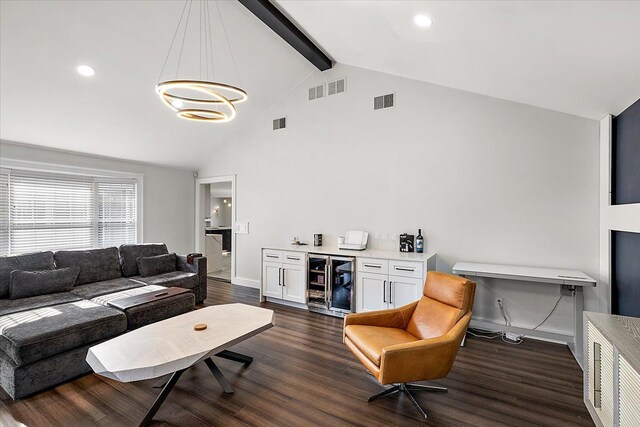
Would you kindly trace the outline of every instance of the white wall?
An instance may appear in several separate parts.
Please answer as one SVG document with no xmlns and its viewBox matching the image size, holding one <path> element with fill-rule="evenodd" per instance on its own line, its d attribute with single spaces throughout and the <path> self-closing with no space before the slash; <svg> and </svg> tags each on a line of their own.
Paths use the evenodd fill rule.
<svg viewBox="0 0 640 427">
<path fill-rule="evenodd" d="M 350 229 L 362 229 L 378 236 L 423 230 L 427 247 L 438 252 L 438 270 L 447 271 L 459 260 L 579 269 L 591 275 L 598 275 L 598 122 L 556 112 L 339 64 L 327 72 L 313 74 L 307 81 L 277 102 L 267 114 L 220 149 L 199 171 L 201 177 L 237 174 L 237 219 L 250 221 L 250 235 L 237 235 L 237 276 L 258 281 L 260 274 L 260 246 L 285 243 L 293 234 L 311 242 L 313 233 L 323 233 L 326 243 Z M 514 325 L 532 326 L 544 318 L 559 295 L 559 287 L 501 283 L 481 283 L 475 310 L 477 317 L 499 319 L 493 300 L 501 295 Z M 347 76 L 347 93 L 307 102 L 307 87 Z M 558 311 L 542 329 L 566 331 L 571 329 L 571 299 L 565 298 Z M 397 107 L 373 112 L 373 96 L 395 92 Z M 272 131 L 272 119 L 287 116 L 287 130 Z"/>
<path fill-rule="evenodd" d="M 148 164 L 117 160 L 37 147 L 36 146 L 0 141 L 0 157 L 30 161 L 143 174 L 143 242 L 165 242 L 171 252 L 184 253 L 194 252 L 194 180 L 193 171 L 154 166 Z"/>
<path fill-rule="evenodd" d="M 640 204 L 610 205 L 611 195 L 611 144 L 612 116 L 607 116 L 601 120 L 600 125 L 600 220 L 599 235 L 600 243 L 599 247 L 600 269 L 600 282 L 597 290 L 598 306 L 598 311 L 611 313 L 611 262 L 610 253 L 611 249 L 610 240 L 611 230 L 616 230 L 634 232 L 640 232 Z"/>
</svg>

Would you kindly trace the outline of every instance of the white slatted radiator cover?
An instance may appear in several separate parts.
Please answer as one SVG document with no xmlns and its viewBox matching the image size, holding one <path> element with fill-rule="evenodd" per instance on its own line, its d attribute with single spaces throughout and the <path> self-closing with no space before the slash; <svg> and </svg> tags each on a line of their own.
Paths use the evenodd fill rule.
<svg viewBox="0 0 640 427">
<path fill-rule="evenodd" d="M 619 427 L 635 427 L 640 426 L 640 373 L 634 370 L 621 354 L 619 360 Z"/>
<path fill-rule="evenodd" d="M 587 331 L 588 339 L 588 382 L 589 399 L 600 419 L 605 427 L 613 427 L 614 423 L 613 410 L 614 405 L 613 376 L 614 364 L 613 351 L 613 347 L 611 343 L 605 339 L 598 329 L 589 322 Z M 600 357 L 599 382 L 597 376 L 595 354 L 594 355 L 595 344 L 600 344 Z M 595 397 L 597 391 L 595 387 L 599 383 L 600 387 L 600 403 Z"/>
</svg>

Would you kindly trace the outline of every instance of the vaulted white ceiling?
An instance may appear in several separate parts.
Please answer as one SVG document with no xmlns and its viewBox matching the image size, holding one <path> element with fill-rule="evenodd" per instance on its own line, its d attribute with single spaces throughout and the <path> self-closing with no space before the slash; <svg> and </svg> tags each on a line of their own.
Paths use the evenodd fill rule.
<svg viewBox="0 0 640 427">
<path fill-rule="evenodd" d="M 210 2 L 216 79 L 245 88 L 250 100 L 238 105 L 238 116 L 233 122 L 221 124 L 201 123 L 180 119 L 160 101 L 154 90 L 184 3 L 179 1 L 7 1 L 0 3 L 0 138 L 7 140 L 114 157 L 196 169 L 215 153 L 217 146 L 257 119 L 282 96 L 316 69 L 237 1 L 220 1 L 219 5 L 237 67 L 233 65 L 214 2 Z M 199 27 L 191 25 L 192 31 L 187 37 L 181 67 L 191 77 L 199 77 Z M 96 69 L 96 75 L 88 79 L 77 74 L 76 66 L 87 63 Z M 177 64 L 177 49 L 168 61 L 164 78 L 171 78 Z M 198 21 L 198 2 L 194 0 L 191 19 Z M 270 126 L 270 117 L 263 117 L 266 126 Z"/>
<path fill-rule="evenodd" d="M 184 2 L 178 1 L 0 1 L 0 139 L 102 155 L 196 169 L 217 152 L 217 147 L 259 119 L 269 126 L 268 108 L 316 69 L 236 1 L 219 1 L 237 66 L 233 65 L 215 9 L 213 9 L 216 79 L 243 87 L 249 92 L 249 101 L 238 106 L 238 117 L 233 122 L 219 125 L 181 120 L 159 101 L 154 89 Z M 280 1 L 276 4 L 302 27 L 333 59 L 339 62 L 596 119 L 608 113 L 617 114 L 640 97 L 640 2 L 436 1 Z M 197 78 L 197 35 L 187 39 L 182 69 Z M 428 14 L 435 22 L 429 29 L 419 29 L 412 23 L 415 13 Z M 83 78 L 74 71 L 78 64 L 89 64 L 97 70 L 93 78 Z M 168 78 L 177 64 L 172 56 L 167 67 Z"/>
<path fill-rule="evenodd" d="M 609 113 L 618 114 L 640 97 L 640 1 L 319 1 L 277 0 L 279 7 L 296 22 L 338 62 L 555 110 L 599 120 Z M 433 26 L 423 29 L 413 24 L 415 14 L 425 14 L 433 20 Z"/>
</svg>

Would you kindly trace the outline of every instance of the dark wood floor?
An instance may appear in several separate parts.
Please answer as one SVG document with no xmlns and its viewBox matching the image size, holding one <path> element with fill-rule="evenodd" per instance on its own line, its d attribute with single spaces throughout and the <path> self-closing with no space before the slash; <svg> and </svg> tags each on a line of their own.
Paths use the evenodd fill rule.
<svg viewBox="0 0 640 427">
<path fill-rule="evenodd" d="M 382 389 L 341 342 L 342 320 L 273 304 L 263 305 L 276 311 L 276 327 L 246 341 L 233 349 L 253 356 L 256 361 L 248 368 L 226 360 L 215 359 L 237 392 L 225 396 L 205 364 L 199 364 L 184 374 L 157 415 L 154 425 L 173 426 L 306 426 L 310 425 L 337 426 L 427 425 L 458 426 L 593 425 L 582 402 L 582 372 L 566 347 L 528 340 L 520 346 L 469 337 L 466 346 L 461 349 L 449 378 L 435 383 L 449 388 L 448 394 L 420 394 L 417 399 L 427 409 L 430 419 L 424 423 L 405 397 L 394 397 L 367 404 L 366 398 Z M 158 393 L 158 389 L 153 389 L 154 380 L 125 384 L 92 375 L 88 375 L 30 398 L 14 402 L 0 391 L 0 425 L 58 426 L 133 426 L 142 419 Z M 208 305 L 238 302 L 257 305 L 258 291 L 210 280 Z"/>
</svg>

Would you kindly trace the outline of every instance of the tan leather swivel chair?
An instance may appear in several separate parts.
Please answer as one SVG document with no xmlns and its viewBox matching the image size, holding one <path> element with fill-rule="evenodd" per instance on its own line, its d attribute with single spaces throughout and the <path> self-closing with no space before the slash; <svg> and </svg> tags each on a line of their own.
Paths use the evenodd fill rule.
<svg viewBox="0 0 640 427">
<path fill-rule="evenodd" d="M 415 381 L 426 381 L 444 378 L 448 375 L 465 334 L 472 315 L 472 308 L 475 289 L 475 283 L 462 277 L 436 272 L 429 272 L 424 286 L 423 295 L 420 300 L 399 308 L 347 315 L 344 320 L 343 340 L 346 345 L 382 385 L 394 384 L 394 386 L 368 398 L 368 402 L 399 392 L 405 393 L 426 420 L 427 415 L 417 402 L 411 392 L 416 391 L 446 392 L 447 388 L 413 384 L 408 383 Z"/>
</svg>

